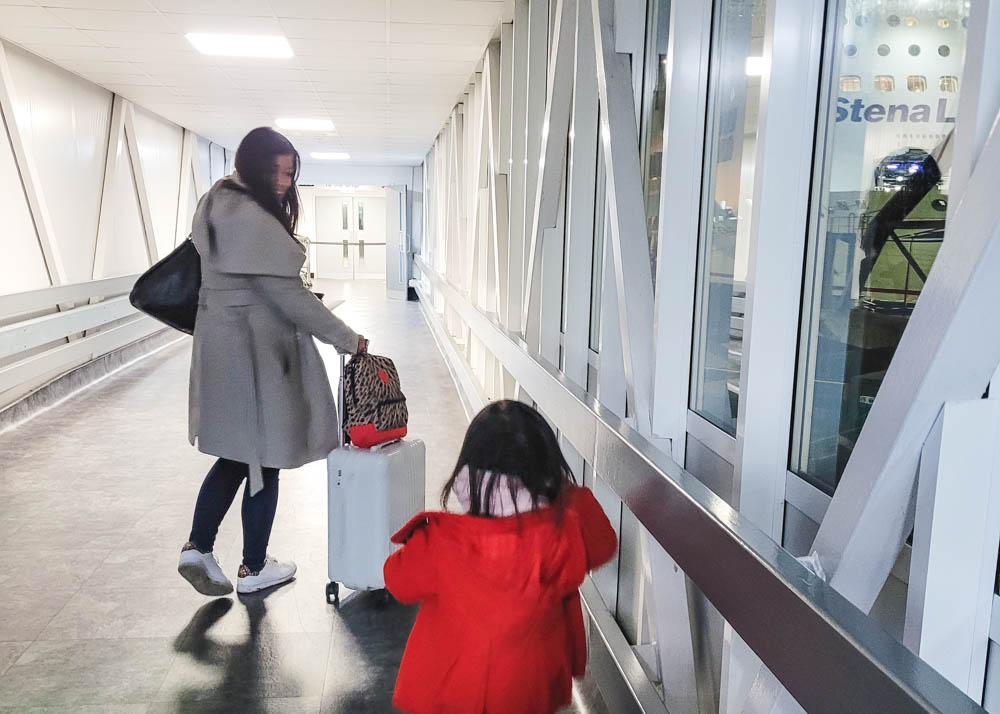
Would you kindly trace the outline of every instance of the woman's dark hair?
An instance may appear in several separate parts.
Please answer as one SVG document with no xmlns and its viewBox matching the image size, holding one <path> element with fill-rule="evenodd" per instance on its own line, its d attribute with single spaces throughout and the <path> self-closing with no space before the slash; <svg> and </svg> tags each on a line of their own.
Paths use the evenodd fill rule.
<svg viewBox="0 0 1000 714">
<path fill-rule="evenodd" d="M 562 453 L 555 435 L 548 423 L 535 409 L 519 401 L 503 400 L 490 403 L 475 417 L 468 428 L 455 470 L 442 491 L 442 506 L 446 508 L 449 496 L 461 472 L 467 467 L 469 472 L 470 515 L 490 517 L 489 506 L 505 475 L 512 502 L 517 503 L 515 489 L 522 485 L 530 493 L 533 507 L 556 503 L 565 485 L 576 480 Z"/>
<path fill-rule="evenodd" d="M 240 179 L 248 188 L 257 202 L 280 221 L 290 235 L 294 236 L 299 216 L 299 199 L 296 184 L 300 169 L 300 156 L 290 141 L 280 133 L 268 127 L 260 127 L 249 132 L 240 143 L 235 156 L 235 167 Z M 273 180 L 277 156 L 293 156 L 294 174 L 292 185 L 284 197 L 279 200 L 274 191 Z"/>
</svg>

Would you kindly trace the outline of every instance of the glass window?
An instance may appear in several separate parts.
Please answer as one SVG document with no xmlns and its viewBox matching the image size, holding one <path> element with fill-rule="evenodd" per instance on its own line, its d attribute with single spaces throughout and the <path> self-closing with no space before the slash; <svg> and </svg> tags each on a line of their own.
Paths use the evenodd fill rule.
<svg viewBox="0 0 1000 714">
<path fill-rule="evenodd" d="M 342 230 L 349 230 L 349 207 L 347 202 L 342 202 Z"/>
<path fill-rule="evenodd" d="M 875 84 L 860 94 L 833 96 L 824 137 L 819 141 L 800 341 L 790 468 L 831 494 L 843 472 L 944 236 L 953 127 L 958 106 L 957 90 L 965 53 L 965 31 L 959 28 L 965 0 L 941 0 L 932 5 L 918 0 L 899 0 L 890 4 L 905 20 L 900 23 L 878 16 L 884 6 L 862 0 L 847 0 L 846 4 L 875 6 L 876 20 L 862 28 L 843 19 L 837 23 L 840 44 L 909 46 L 917 26 L 922 43 L 933 48 L 947 40 L 951 53 L 925 52 L 903 58 L 909 72 L 905 87 L 879 81 L 892 75 L 876 75 L 891 59 L 863 52 L 855 58 L 833 57 L 825 76 L 839 77 L 847 72 L 876 76 Z M 927 77 L 941 77 L 940 85 L 928 84 Z M 939 21 L 941 17 L 953 19 L 945 27 Z M 829 0 L 830 7 L 845 4 Z"/>
<path fill-rule="evenodd" d="M 665 65 L 669 30 L 670 0 L 650 0 L 647 9 L 647 20 L 646 57 L 643 93 L 642 152 L 643 180 L 647 227 L 653 280 L 655 286 L 660 208 L 660 192 L 665 110 L 666 82 Z"/>
<path fill-rule="evenodd" d="M 861 92 L 861 80 L 860 76 L 854 75 L 840 77 L 840 90 L 843 92 Z"/>
<path fill-rule="evenodd" d="M 364 222 L 364 205 L 362 201 L 358 201 L 357 207 L 358 211 L 358 231 L 365 231 Z"/>
<path fill-rule="evenodd" d="M 745 294 L 759 102 L 762 76 L 767 70 L 762 61 L 767 0 L 726 0 L 716 3 L 709 92 L 709 128 L 702 205 L 692 383 L 691 408 L 727 432 L 735 433 L 738 400 Z"/>
<path fill-rule="evenodd" d="M 892 92 L 895 88 L 895 81 L 893 75 L 876 75 L 874 79 L 874 90 L 881 92 Z"/>
</svg>

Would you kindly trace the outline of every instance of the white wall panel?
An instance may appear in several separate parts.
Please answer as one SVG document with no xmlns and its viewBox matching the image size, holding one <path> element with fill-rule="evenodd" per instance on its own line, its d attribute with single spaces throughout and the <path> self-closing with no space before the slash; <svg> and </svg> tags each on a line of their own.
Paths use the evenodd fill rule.
<svg viewBox="0 0 1000 714">
<path fill-rule="evenodd" d="M 195 163 L 196 168 L 200 173 L 204 182 L 205 186 L 209 187 L 212 185 L 211 176 L 211 161 L 210 157 L 211 149 L 211 144 L 208 140 L 198 137 L 197 142 L 197 157 Z"/>
<path fill-rule="evenodd" d="M 159 254 L 163 257 L 172 249 L 176 226 L 178 189 L 181 172 L 181 160 L 183 136 L 182 128 L 136 106 L 135 113 L 135 126 L 140 156 Z"/>
<path fill-rule="evenodd" d="M 187 215 L 183 217 L 184 234 L 190 233 L 192 227 L 194 215 L 196 210 L 199 198 L 193 177 L 188 189 L 189 193 L 187 205 Z M 191 171 L 191 168 L 186 168 L 185 170 Z"/>
<path fill-rule="evenodd" d="M 302 167 L 299 184 L 332 185 L 370 185 L 377 186 L 404 185 L 413 188 L 414 166 L 365 166 L 346 164 L 318 164 L 305 162 Z"/>
<path fill-rule="evenodd" d="M 114 214 L 106 236 L 107 246 L 103 274 L 95 277 L 109 277 L 141 272 L 148 266 L 148 257 L 146 251 L 141 214 L 135 188 L 134 178 L 125 141 L 120 141 L 117 154 L 117 179 L 111 189 L 114 193 L 114 200 L 112 206 Z"/>
<path fill-rule="evenodd" d="M 5 187 L 0 193 L 0 213 L 3 217 L 3 230 L 0 234 L 0 249 L 4 258 L 0 262 L 0 294 L 10 294 L 45 287 L 50 284 L 21 182 L 9 141 L 5 133 L 0 135 L 0 186 Z"/>
<path fill-rule="evenodd" d="M 226 174 L 226 162 L 225 151 L 222 146 L 213 143 L 210 147 L 210 157 L 211 179 L 213 183 L 223 178 Z"/>
<path fill-rule="evenodd" d="M 28 150 L 32 153 L 40 185 L 48 206 L 54 238 L 64 261 L 67 281 L 74 282 L 89 279 L 96 238 L 112 101 L 111 93 L 13 45 L 6 45 L 17 109 L 17 121 Z"/>
</svg>

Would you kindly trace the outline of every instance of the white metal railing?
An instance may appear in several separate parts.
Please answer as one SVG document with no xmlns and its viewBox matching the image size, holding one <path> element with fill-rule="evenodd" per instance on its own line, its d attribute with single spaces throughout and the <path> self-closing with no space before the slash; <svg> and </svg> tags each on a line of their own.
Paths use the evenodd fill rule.
<svg viewBox="0 0 1000 714">
<path fill-rule="evenodd" d="M 160 329 L 159 323 L 137 312 L 129 303 L 127 294 L 138 276 L 128 275 L 119 277 L 83 282 L 0 296 L 0 323 L 0 350 L 0 370 L 0 410 L 8 406 L 48 381 L 82 364 L 148 336 Z"/>
<path fill-rule="evenodd" d="M 813 575 L 744 516 L 734 510 L 624 422 L 528 350 L 521 337 L 508 333 L 419 257 L 413 262 L 422 277 L 413 281 L 429 313 L 437 313 L 433 302 L 440 299 L 501 363 L 560 430 L 561 434 L 587 461 L 663 549 L 807 711 L 872 711 L 983 712 L 975 702 L 878 626 L 829 585 Z M 614 646 L 614 621 L 602 615 L 595 622 L 631 694 L 630 711 L 663 712 L 663 704 L 650 695 L 651 685 L 627 646 Z M 603 613 L 599 596 L 589 584 L 581 590 L 588 610 Z"/>
</svg>

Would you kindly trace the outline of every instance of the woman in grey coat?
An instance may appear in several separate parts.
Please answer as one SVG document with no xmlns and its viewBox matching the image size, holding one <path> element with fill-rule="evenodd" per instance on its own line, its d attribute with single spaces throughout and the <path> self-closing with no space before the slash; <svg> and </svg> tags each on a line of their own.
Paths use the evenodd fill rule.
<svg viewBox="0 0 1000 714">
<path fill-rule="evenodd" d="M 300 156 L 285 137 L 268 128 L 258 128 L 244 138 L 235 157 L 236 174 L 218 182 L 201 201 L 194 216 L 192 238 L 201 257 L 202 283 L 193 345 L 189 399 L 189 438 L 201 451 L 220 457 L 204 480 L 196 503 L 191 534 L 181 553 L 178 571 L 202 594 L 223 595 L 234 590 L 212 551 L 219 526 L 243 482 L 247 480 L 242 503 L 244 546 L 237 581 L 237 592 L 251 592 L 286 582 L 294 576 L 297 566 L 269 557 L 267 547 L 277 503 L 279 468 L 294 468 L 325 457 L 337 445 L 339 421 L 326 371 L 312 338 L 316 337 L 346 354 L 366 351 L 368 342 L 332 314 L 303 284 L 299 274 L 305 258 L 304 248 L 293 235 L 299 214 L 296 184 Z"/>
</svg>

